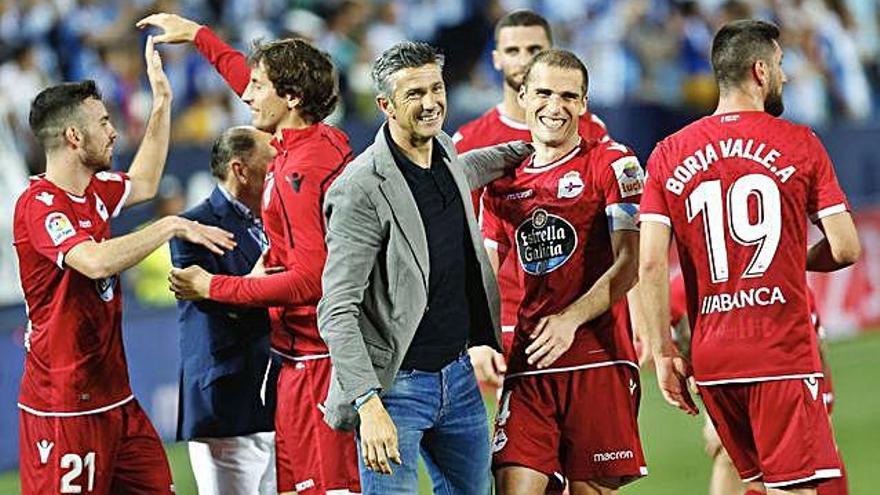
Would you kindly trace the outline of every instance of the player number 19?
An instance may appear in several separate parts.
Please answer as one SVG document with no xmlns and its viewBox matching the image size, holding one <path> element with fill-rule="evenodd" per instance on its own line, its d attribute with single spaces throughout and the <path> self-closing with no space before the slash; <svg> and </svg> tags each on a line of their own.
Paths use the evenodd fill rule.
<svg viewBox="0 0 880 495">
<path fill-rule="evenodd" d="M 76 479 L 81 475 L 84 465 L 87 470 L 87 492 L 92 492 L 94 488 L 95 474 L 95 460 L 96 456 L 95 452 L 90 452 L 83 456 L 72 453 L 65 454 L 60 461 L 60 465 L 61 469 L 70 469 L 61 479 L 60 493 L 65 494 L 74 494 L 83 492 L 81 484 L 75 484 Z"/>
<path fill-rule="evenodd" d="M 755 278 L 763 276 L 772 262 L 780 242 L 782 226 L 780 192 L 773 178 L 759 174 L 750 174 L 737 179 L 727 191 L 726 211 L 730 233 L 734 241 L 745 246 L 757 246 L 755 253 L 743 274 L 742 278 Z M 703 222 L 712 283 L 726 282 L 729 278 L 728 254 L 724 230 L 724 210 L 721 181 L 713 180 L 699 184 L 689 196 L 686 202 L 688 222 L 692 221 L 702 212 Z M 749 202 L 752 196 L 756 197 L 757 211 L 757 221 L 752 224 L 749 212 Z"/>
</svg>

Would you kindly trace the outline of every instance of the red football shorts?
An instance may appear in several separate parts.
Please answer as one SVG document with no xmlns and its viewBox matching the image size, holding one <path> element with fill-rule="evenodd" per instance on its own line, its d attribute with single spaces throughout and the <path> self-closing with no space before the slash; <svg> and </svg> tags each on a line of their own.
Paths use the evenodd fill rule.
<svg viewBox="0 0 880 495">
<path fill-rule="evenodd" d="M 42 416 L 19 410 L 20 472 L 23 494 L 78 493 L 124 495 L 173 494 L 172 477 L 162 443 L 146 415 L 135 399 L 102 413 L 66 417 Z"/>
<path fill-rule="evenodd" d="M 762 481 L 769 489 L 802 484 L 817 484 L 827 479 L 841 476 L 841 463 L 837 453 L 829 419 L 822 397 L 822 379 L 808 378 L 706 386 L 699 387 L 703 402 L 725 448 L 743 480 L 750 481 Z"/>
<path fill-rule="evenodd" d="M 357 450 L 353 432 L 334 431 L 324 421 L 320 407 L 325 401 L 330 382 L 331 364 L 329 357 L 320 359 L 299 361 L 284 360 L 280 372 L 277 385 L 277 402 L 275 419 L 276 433 L 276 465 L 278 492 L 295 491 L 301 494 L 322 494 L 329 490 L 348 490 L 352 492 L 360 492 Z"/>
<path fill-rule="evenodd" d="M 616 488 L 647 474 L 646 464 L 640 441 L 637 420 L 640 397 L 638 370 L 626 365 L 610 365 L 590 369 L 519 376 L 513 375 L 505 380 L 501 402 L 496 418 L 493 446 L 493 471 L 508 466 L 523 466 L 545 473 L 550 479 L 549 489 L 556 490 L 564 486 L 565 479 L 576 481 L 602 480 L 610 488 Z"/>
</svg>

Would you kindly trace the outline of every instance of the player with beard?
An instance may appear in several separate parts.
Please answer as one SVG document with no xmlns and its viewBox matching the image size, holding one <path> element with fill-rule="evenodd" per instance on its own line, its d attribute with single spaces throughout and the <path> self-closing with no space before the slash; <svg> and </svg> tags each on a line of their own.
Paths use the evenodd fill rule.
<svg viewBox="0 0 880 495">
<path fill-rule="evenodd" d="M 316 306 L 321 294 L 321 276 L 326 256 L 322 208 L 326 191 L 352 157 L 346 134 L 322 122 L 334 109 L 338 99 L 338 86 L 334 67 L 328 55 L 301 39 L 286 39 L 255 45 L 249 58 L 230 47 L 205 26 L 173 14 L 158 13 L 137 22 L 139 27 L 155 26 L 163 30 L 156 42 L 178 43 L 191 42 L 251 109 L 254 127 L 274 135 L 272 143 L 278 153 L 267 169 L 261 216 L 269 243 L 265 266 L 282 268 L 283 272 L 257 277 L 213 275 L 198 266 L 172 270 L 171 285 L 178 298 L 188 300 L 208 299 L 226 304 L 269 307 L 272 351 L 283 358 L 277 385 L 276 426 L 276 461 L 277 485 L 280 492 L 314 493 L 360 491 L 355 440 L 350 432 L 336 432 L 323 422 L 321 409 L 329 387 L 331 366 L 328 349 L 317 331 Z"/>
<path fill-rule="evenodd" d="M 845 197 L 826 151 L 810 129 L 778 118 L 782 111 L 782 86 L 785 81 L 777 26 L 763 21 L 743 20 L 723 25 L 713 40 L 711 58 L 721 97 L 714 114 L 694 122 L 659 143 L 651 155 L 641 213 L 640 285 L 645 303 L 643 310 L 660 388 L 666 401 L 692 415 L 698 412 L 686 385 L 692 369 L 671 341 L 669 327 L 668 249 L 674 233 L 686 289 L 688 316 L 693 332 L 691 348 L 694 376 L 708 414 L 749 493 L 813 495 L 822 481 L 841 476 L 841 465 L 822 398 L 823 372 L 810 315 L 805 270 L 830 272 L 851 265 L 859 258 L 860 245 Z M 797 247 L 807 245 L 807 216 L 820 227 L 825 237 L 807 250 Z"/>
<path fill-rule="evenodd" d="M 548 21 L 538 14 L 529 10 L 516 10 L 505 15 L 496 23 L 494 34 L 496 46 L 492 53 L 494 68 L 503 74 L 503 101 L 478 118 L 463 125 L 453 136 L 457 151 L 461 153 L 474 149 L 516 140 L 531 141 L 531 136 L 525 117 L 525 112 L 518 101 L 518 93 L 526 66 L 536 54 L 552 46 L 552 33 Z M 516 264 L 511 258 L 497 270 L 501 302 L 502 336 L 505 352 L 509 350 L 512 343 L 518 308 L 523 296 L 522 282 L 518 277 Z M 600 119 L 588 110 L 580 118 L 578 129 L 584 141 L 604 141 L 609 139 L 605 125 Z M 479 202 L 483 189 L 472 191 L 476 211 L 480 211 Z M 494 250 L 490 250 L 490 260 L 497 262 L 492 258 Z"/>
<path fill-rule="evenodd" d="M 612 306 L 624 298 L 636 280 L 639 235 L 635 220 L 644 177 L 637 159 L 627 147 L 610 140 L 600 143 L 584 140 L 578 133 L 580 118 L 586 111 L 588 72 L 582 62 L 571 52 L 551 48 L 537 55 L 526 69 L 519 96 L 536 151 L 511 174 L 488 185 L 484 194 L 484 236 L 496 250 L 500 261 L 512 257 L 524 281 L 524 292 L 496 422 L 493 469 L 500 494 L 536 494 L 563 488 L 567 479 L 571 494 L 607 494 L 647 473 L 638 431 L 639 373 L 631 334 L 618 320 Z"/>
<path fill-rule="evenodd" d="M 33 179 L 17 201 L 14 216 L 14 241 L 29 318 L 24 344 L 26 353 L 19 399 L 20 474 L 23 494 L 68 493 L 173 493 L 172 479 L 161 441 L 131 391 L 122 340 L 122 304 L 118 273 L 136 264 L 173 236 L 200 244 L 220 254 L 236 245 L 227 232 L 173 216 L 164 218 L 136 232 L 111 239 L 109 223 L 125 207 L 151 199 L 157 192 L 169 144 L 171 91 L 158 54 L 149 38 L 146 45 L 147 73 L 153 96 L 153 107 L 142 142 L 127 173 L 110 171 L 113 148 L 117 135 L 94 81 L 67 83 L 43 89 L 32 103 L 29 119 L 31 130 L 46 152 L 46 173 Z"/>
</svg>

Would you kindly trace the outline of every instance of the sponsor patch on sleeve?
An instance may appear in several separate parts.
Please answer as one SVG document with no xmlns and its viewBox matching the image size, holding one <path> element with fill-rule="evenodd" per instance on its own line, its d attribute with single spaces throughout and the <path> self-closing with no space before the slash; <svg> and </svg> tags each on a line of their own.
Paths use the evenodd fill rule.
<svg viewBox="0 0 880 495">
<path fill-rule="evenodd" d="M 608 219 L 609 230 L 612 232 L 622 230 L 639 231 L 638 222 L 639 205 L 632 203 L 617 203 L 606 206 L 606 215 Z"/>
<path fill-rule="evenodd" d="M 634 156 L 626 156 L 615 161 L 611 165 L 613 169 L 620 191 L 622 199 L 624 198 L 640 194 L 643 192 L 645 178 L 644 173 L 636 157 Z"/>
<path fill-rule="evenodd" d="M 72 237 L 76 234 L 75 228 L 66 215 L 60 212 L 52 212 L 47 215 L 45 221 L 45 228 L 53 243 L 56 246 L 60 245 L 63 241 Z"/>
</svg>

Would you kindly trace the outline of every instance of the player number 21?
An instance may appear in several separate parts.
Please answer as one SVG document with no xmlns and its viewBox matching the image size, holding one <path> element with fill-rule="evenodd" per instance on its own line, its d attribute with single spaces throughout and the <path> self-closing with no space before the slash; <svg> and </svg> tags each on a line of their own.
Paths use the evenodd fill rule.
<svg viewBox="0 0 880 495">
<path fill-rule="evenodd" d="M 81 484 L 75 484 L 76 479 L 82 474 L 84 465 L 87 471 L 87 492 L 92 492 L 94 488 L 95 472 L 95 460 L 96 456 L 95 452 L 90 452 L 83 456 L 72 453 L 65 454 L 60 461 L 60 465 L 61 469 L 70 469 L 61 479 L 60 493 L 65 494 L 74 494 L 83 492 Z"/>
<path fill-rule="evenodd" d="M 773 260 L 780 241 L 782 224 L 780 194 L 774 179 L 762 174 L 748 174 L 736 180 L 727 191 L 726 212 L 730 234 L 734 241 L 745 246 L 757 246 L 755 253 L 743 274 L 742 278 L 755 278 L 763 276 Z M 721 180 L 713 180 L 699 184 L 689 196 L 686 202 L 688 222 L 692 221 L 702 212 L 703 223 L 712 282 L 717 283 L 729 280 L 729 271 L 727 247 L 724 230 L 724 209 Z M 757 221 L 752 224 L 749 212 L 749 202 L 753 195 L 757 201 Z"/>
</svg>

